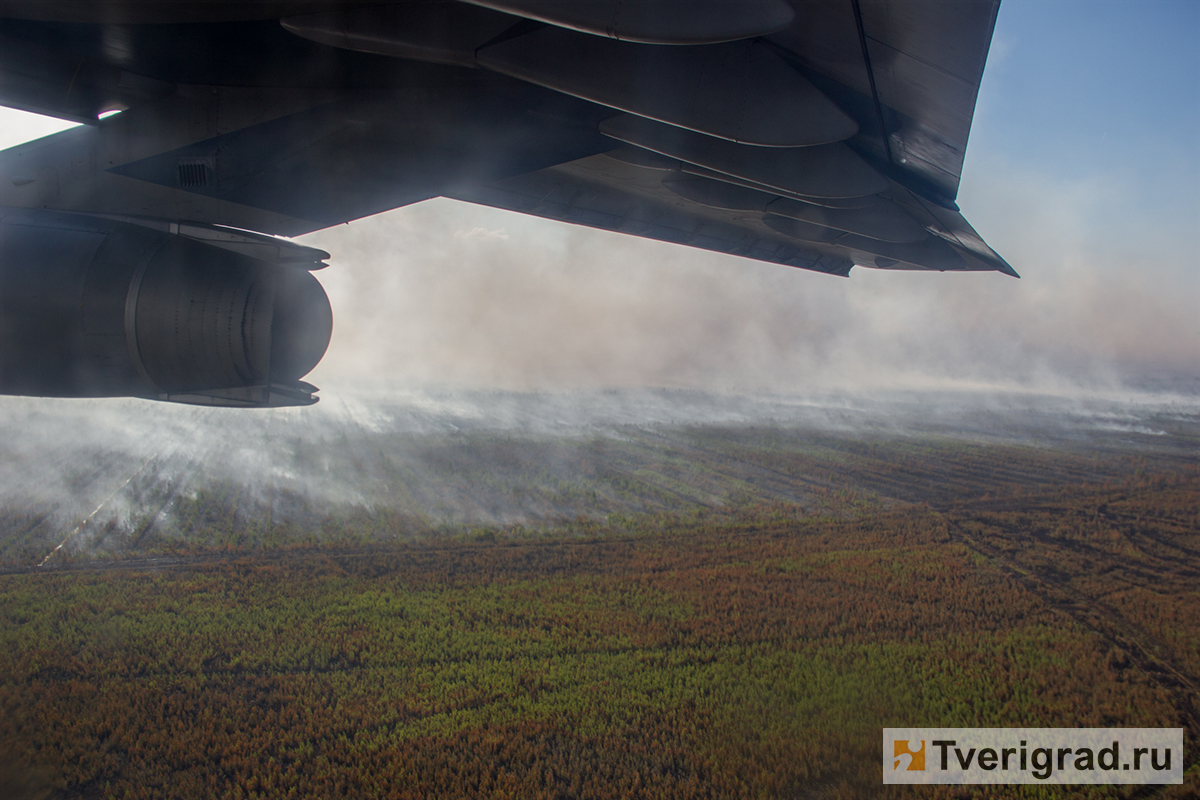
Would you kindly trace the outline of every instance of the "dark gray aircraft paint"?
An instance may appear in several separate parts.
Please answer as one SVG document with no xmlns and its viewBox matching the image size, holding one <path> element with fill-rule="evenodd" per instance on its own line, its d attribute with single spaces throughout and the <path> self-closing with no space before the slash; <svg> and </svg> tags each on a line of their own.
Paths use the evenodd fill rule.
<svg viewBox="0 0 1200 800">
<path fill-rule="evenodd" d="M 412 0 L 403 3 L 0 0 L 0 104 L 85 123 L 78 128 L 0 152 L 0 393 L 58 396 L 131 396 L 231 406 L 273 406 L 315 403 L 315 388 L 300 380 L 323 356 L 333 326 L 328 301 L 311 273 L 329 255 L 282 239 L 438 196 L 842 276 L 854 267 L 1017 273 L 972 230 L 953 202 L 999 0 L 579 0 Z"/>
</svg>

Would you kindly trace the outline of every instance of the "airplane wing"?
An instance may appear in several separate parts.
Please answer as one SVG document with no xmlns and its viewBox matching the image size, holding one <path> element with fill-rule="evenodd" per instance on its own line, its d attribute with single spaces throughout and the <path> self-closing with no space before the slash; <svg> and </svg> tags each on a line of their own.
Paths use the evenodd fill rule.
<svg viewBox="0 0 1200 800">
<path fill-rule="evenodd" d="M 1000 0 L 410 0 L 388 4 L 306 0 L 0 0 L 0 104 L 85 123 L 78 128 L 0 152 L 0 206 L 11 220 L 43 220 L 52 229 L 73 214 L 106 220 L 104 232 L 132 225 L 178 237 L 181 223 L 211 247 L 227 228 L 290 237 L 437 196 L 843 276 L 855 265 L 893 269 L 1014 271 L 967 224 L 955 202 L 970 124 Z M 186 381 L 165 389 L 144 367 L 131 369 L 167 396 L 195 393 Z"/>
</svg>

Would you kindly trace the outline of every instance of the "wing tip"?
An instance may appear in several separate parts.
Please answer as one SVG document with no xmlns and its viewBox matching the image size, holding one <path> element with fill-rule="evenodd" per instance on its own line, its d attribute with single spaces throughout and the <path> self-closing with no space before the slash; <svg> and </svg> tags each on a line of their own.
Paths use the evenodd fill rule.
<svg viewBox="0 0 1200 800">
<path fill-rule="evenodd" d="M 1002 258 L 995 256 L 998 263 L 994 270 L 1017 279 L 1021 278 L 1017 271 Z"/>
</svg>

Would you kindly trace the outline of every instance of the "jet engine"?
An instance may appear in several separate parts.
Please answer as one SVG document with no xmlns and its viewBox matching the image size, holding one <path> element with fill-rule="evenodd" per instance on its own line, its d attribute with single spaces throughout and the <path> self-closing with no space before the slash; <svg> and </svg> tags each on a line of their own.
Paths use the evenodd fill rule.
<svg viewBox="0 0 1200 800">
<path fill-rule="evenodd" d="M 198 404 L 243 407 L 308 405 L 316 402 L 316 388 L 300 380 L 323 358 L 332 333 L 332 315 L 327 296 L 310 271 L 324 267 L 328 253 L 267 236 L 222 227 L 138 218 L 71 214 L 40 210 L 0 209 L 0 393 L 60 397 L 129 396 Z"/>
</svg>

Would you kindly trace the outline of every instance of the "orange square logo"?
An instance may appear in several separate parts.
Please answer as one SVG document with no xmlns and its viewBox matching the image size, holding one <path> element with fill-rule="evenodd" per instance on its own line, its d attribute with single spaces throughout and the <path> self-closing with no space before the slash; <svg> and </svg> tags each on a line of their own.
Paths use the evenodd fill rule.
<svg viewBox="0 0 1200 800">
<path fill-rule="evenodd" d="M 905 741 L 901 740 L 894 740 L 894 757 L 893 770 L 920 771 L 925 771 L 925 740 L 919 740 Z"/>
</svg>

